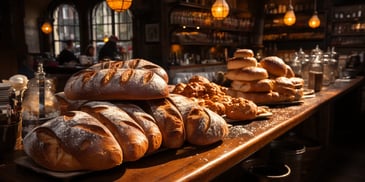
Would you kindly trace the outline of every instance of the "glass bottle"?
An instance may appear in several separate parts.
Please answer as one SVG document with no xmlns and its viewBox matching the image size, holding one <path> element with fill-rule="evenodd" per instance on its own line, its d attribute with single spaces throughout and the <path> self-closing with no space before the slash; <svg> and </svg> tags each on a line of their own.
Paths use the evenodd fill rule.
<svg viewBox="0 0 365 182">
<path fill-rule="evenodd" d="M 334 75 L 330 62 L 330 58 L 328 54 L 324 54 L 322 59 L 323 69 L 323 85 L 326 86 L 330 85 L 332 77 L 333 73 Z"/>
<path fill-rule="evenodd" d="M 22 120 L 23 124 L 22 125 L 23 129 L 22 130 L 22 136 L 24 137 L 35 127 L 42 124 L 48 120 L 49 120 L 60 115 L 60 111 L 59 107 L 58 102 L 54 94 L 55 90 L 55 87 L 52 80 L 45 77 L 46 74 L 43 70 L 43 64 L 39 62 L 37 72 L 35 73 L 35 77 L 28 82 L 28 89 L 25 91 L 23 105 Z"/>
</svg>

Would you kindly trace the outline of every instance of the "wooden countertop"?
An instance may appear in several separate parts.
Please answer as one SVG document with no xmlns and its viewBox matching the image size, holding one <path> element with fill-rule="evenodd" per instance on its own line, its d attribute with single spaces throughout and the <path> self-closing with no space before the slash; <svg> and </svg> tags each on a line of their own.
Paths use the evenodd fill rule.
<svg viewBox="0 0 365 182">
<path fill-rule="evenodd" d="M 330 105 L 331 101 L 363 85 L 364 77 L 357 77 L 349 81 L 345 81 L 337 82 L 329 87 L 317 93 L 315 97 L 311 98 L 306 98 L 302 104 L 282 107 L 273 107 L 269 109 L 274 115 L 268 119 L 239 122 L 230 127 L 230 135 L 221 142 L 207 147 L 201 147 L 185 146 L 183 149 L 162 151 L 156 154 L 143 158 L 136 162 L 132 162 L 124 163 L 120 166 L 110 170 L 92 173 L 74 178 L 77 181 L 159 181 L 209 181 L 251 155 L 273 140 L 304 121 L 326 104 Z M 27 181 L 50 181 L 49 177 L 45 175 L 40 175 L 34 172 L 16 165 L 8 159 L 8 163 L 4 164 L 0 164 L 0 179 L 17 181 L 27 179 Z M 10 157 L 15 158 L 24 155 L 22 151 L 18 151 Z"/>
</svg>

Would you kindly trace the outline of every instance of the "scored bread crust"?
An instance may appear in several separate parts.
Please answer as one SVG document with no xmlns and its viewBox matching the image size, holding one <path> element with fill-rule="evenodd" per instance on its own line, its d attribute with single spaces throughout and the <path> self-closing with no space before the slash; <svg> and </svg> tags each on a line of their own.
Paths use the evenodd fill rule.
<svg viewBox="0 0 365 182">
<path fill-rule="evenodd" d="M 149 70 L 139 69 L 126 69 L 122 68 L 120 69 L 106 69 L 98 70 L 88 69 L 82 70 L 71 76 L 65 85 L 64 92 L 67 98 L 74 100 L 141 100 L 150 99 L 165 98 L 169 93 L 167 82 L 161 77 Z"/>
<path fill-rule="evenodd" d="M 184 122 L 186 133 L 186 138 L 188 142 L 194 145 L 207 145 L 215 143 L 221 140 L 228 135 L 228 127 L 225 120 L 221 116 L 214 112 L 209 109 L 200 106 L 193 101 L 186 97 L 182 95 L 176 94 L 170 94 L 167 99 L 171 101 L 176 108 L 180 111 Z"/>
<path fill-rule="evenodd" d="M 148 147 L 148 140 L 143 130 L 140 125 L 133 120 L 129 115 L 118 107 L 108 102 L 91 101 L 81 106 L 81 110 L 88 113 L 96 118 L 108 128 L 113 134 L 117 140 L 119 144 L 123 150 L 124 161 L 135 161 L 143 157 L 147 151 Z"/>
<path fill-rule="evenodd" d="M 90 68 L 91 69 L 99 70 L 104 69 L 122 69 L 120 68 L 127 69 L 143 69 L 152 71 L 161 77 L 167 82 L 168 82 L 168 76 L 167 72 L 163 68 L 158 65 L 144 59 L 129 59 L 131 60 L 121 61 L 106 61 L 92 65 Z"/>
<path fill-rule="evenodd" d="M 39 165 L 54 171 L 69 171 L 92 170 L 102 170 L 112 168 L 121 164 L 123 160 L 123 151 L 111 132 L 95 118 L 85 112 L 77 111 L 67 112 L 66 115 L 57 117 L 39 126 L 26 135 L 23 141 L 24 151 L 29 156 Z"/>
<path fill-rule="evenodd" d="M 145 111 L 153 116 L 163 136 L 162 145 L 167 148 L 180 148 L 184 144 L 186 137 L 185 128 L 183 120 L 181 114 L 177 108 L 167 99 L 163 98 L 163 99 L 148 100 L 141 106 Z"/>
<path fill-rule="evenodd" d="M 160 147 L 162 143 L 162 136 L 161 132 L 158 127 L 154 118 L 149 114 L 143 111 L 143 109 L 138 106 L 134 104 L 128 103 L 116 103 L 114 104 L 130 115 L 142 128 L 148 140 L 149 145 L 146 154 L 149 154 L 154 152 L 158 150 Z"/>
</svg>

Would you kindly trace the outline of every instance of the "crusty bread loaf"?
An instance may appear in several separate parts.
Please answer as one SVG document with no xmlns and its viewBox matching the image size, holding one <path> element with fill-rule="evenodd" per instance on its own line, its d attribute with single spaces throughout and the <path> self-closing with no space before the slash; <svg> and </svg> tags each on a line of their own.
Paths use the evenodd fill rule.
<svg viewBox="0 0 365 182">
<path fill-rule="evenodd" d="M 286 65 L 287 71 L 286 70 L 286 75 L 284 75 L 288 78 L 289 78 L 295 77 L 295 74 L 292 68 L 288 65 Z"/>
<path fill-rule="evenodd" d="M 134 104 L 128 103 L 115 103 L 118 107 L 130 115 L 142 128 L 148 140 L 149 145 L 146 154 L 149 154 L 154 152 L 158 150 L 160 147 L 162 143 L 162 135 L 160 130 L 158 127 L 154 118 L 143 110 L 143 109 L 138 106 Z"/>
<path fill-rule="evenodd" d="M 122 69 L 111 68 L 109 69 L 104 69 L 100 70 L 88 69 L 82 70 L 71 76 L 65 86 L 64 91 L 67 98 L 74 100 L 141 100 L 150 99 L 165 98 L 169 93 L 169 89 L 165 80 L 160 76 L 150 70 L 140 69 L 128 69 L 120 68 Z"/>
<path fill-rule="evenodd" d="M 242 92 L 231 89 L 227 91 L 227 94 L 236 97 L 241 97 L 254 102 L 255 104 L 260 105 L 271 104 L 295 100 L 295 96 L 293 95 L 288 95 L 280 94 L 277 92 L 272 91 L 270 92 Z"/>
<path fill-rule="evenodd" d="M 127 69 L 142 69 L 149 70 L 155 73 L 161 77 L 167 82 L 168 82 L 168 75 L 166 71 L 161 67 L 158 65 L 146 60 L 142 59 L 130 59 L 132 60 L 120 61 L 107 61 L 95 64 L 90 67 L 92 69 L 98 70 L 105 69 L 118 69 L 122 68 Z"/>
<path fill-rule="evenodd" d="M 37 127 L 26 136 L 23 141 L 24 151 L 38 164 L 48 169 L 56 171 L 67 171 L 90 170 L 102 170 L 111 168 L 120 165 L 123 160 L 122 150 L 118 143 L 110 131 L 96 119 L 88 114 L 80 111 L 74 111 L 66 113 L 66 115 L 57 117 Z"/>
<path fill-rule="evenodd" d="M 153 116 L 161 132 L 163 137 L 162 146 L 169 148 L 180 148 L 184 144 L 185 140 L 185 128 L 181 114 L 177 108 L 165 98 L 163 99 L 156 99 L 147 101 L 141 106 L 145 111 Z"/>
<path fill-rule="evenodd" d="M 239 91 L 246 92 L 269 92 L 273 89 L 274 85 L 273 81 L 270 79 L 260 79 L 262 80 L 250 81 L 240 81 L 236 80 L 232 81 L 231 85 L 232 89 Z"/>
<path fill-rule="evenodd" d="M 252 67 L 246 67 L 242 69 L 230 70 L 227 71 L 226 75 L 225 75 L 227 79 L 231 80 L 248 81 L 252 81 L 264 79 L 268 78 L 268 73 L 266 69 L 258 67 L 250 66 Z"/>
<path fill-rule="evenodd" d="M 124 161 L 134 161 L 139 159 L 143 157 L 147 151 L 148 147 L 148 140 L 143 130 L 140 125 L 135 122 L 128 114 L 116 106 L 108 102 L 91 101 L 81 106 L 81 110 L 88 113 L 96 118 L 108 128 L 113 134 L 117 140 L 119 144 L 123 150 Z"/>
<path fill-rule="evenodd" d="M 227 68 L 228 70 L 237 69 L 241 69 L 247 67 L 253 66 L 257 66 L 257 62 L 256 58 L 252 57 L 235 57 L 227 59 Z"/>
<path fill-rule="evenodd" d="M 183 119 L 186 132 L 186 138 L 189 143 L 196 145 L 208 145 L 214 143 L 223 139 L 228 133 L 228 127 L 225 120 L 221 116 L 214 112 L 206 108 L 201 107 L 187 97 L 177 94 L 170 94 L 168 98 L 177 108 L 180 112 Z"/>
<path fill-rule="evenodd" d="M 262 59 L 261 59 L 260 63 L 261 67 L 265 68 L 270 75 L 277 76 L 285 76 L 287 72 L 287 67 L 284 61 L 280 58 L 276 56 L 269 56 Z"/>
</svg>

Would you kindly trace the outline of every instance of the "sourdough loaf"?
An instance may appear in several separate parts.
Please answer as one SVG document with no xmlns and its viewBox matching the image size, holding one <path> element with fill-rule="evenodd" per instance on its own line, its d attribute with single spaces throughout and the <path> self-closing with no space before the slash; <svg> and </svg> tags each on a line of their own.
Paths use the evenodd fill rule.
<svg viewBox="0 0 365 182">
<path fill-rule="evenodd" d="M 85 112 L 77 111 L 73 111 L 61 116 L 57 117 L 37 127 L 25 136 L 23 143 L 25 153 L 33 159 L 38 164 L 48 169 L 56 171 L 68 171 L 91 170 L 102 170 L 112 168 L 121 164 L 123 160 L 122 149 L 108 128 L 107 128 L 95 118 Z"/>
</svg>

